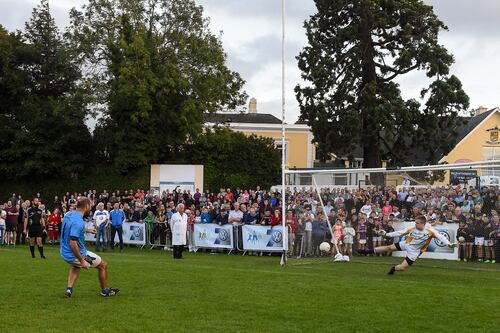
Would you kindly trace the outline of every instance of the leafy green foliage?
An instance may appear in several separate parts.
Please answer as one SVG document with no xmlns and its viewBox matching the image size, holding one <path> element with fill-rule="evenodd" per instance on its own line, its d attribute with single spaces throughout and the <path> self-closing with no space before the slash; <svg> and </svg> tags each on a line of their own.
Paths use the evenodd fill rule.
<svg viewBox="0 0 500 333">
<path fill-rule="evenodd" d="M 228 107 L 232 108 L 243 103 L 246 97 L 241 91 L 243 81 L 238 74 L 226 68 L 226 58 L 220 39 L 212 34 L 208 27 L 208 19 L 203 17 L 203 9 L 192 0 L 147 1 L 143 0 L 90 0 L 83 12 L 72 10 L 71 15 L 72 23 L 67 35 L 73 44 L 82 54 L 84 63 L 94 65 L 88 66 L 87 82 L 95 88 L 94 100 L 105 107 L 101 110 L 103 116 L 96 130 L 95 135 L 101 157 L 113 163 L 114 167 L 123 172 L 171 157 L 187 142 L 194 140 L 202 131 L 203 112 L 212 112 Z"/>
<path fill-rule="evenodd" d="M 48 2 L 44 0 L 33 10 L 33 14 L 22 34 L 8 34 L 4 29 L 0 32 L 2 60 L 2 84 L 5 88 L 5 94 L 0 97 L 7 107 L 2 109 L 2 132 L 8 140 L 5 145 L 1 145 L 2 162 L 0 168 L 11 176 L 33 178 L 51 176 L 77 177 L 83 170 L 90 155 L 91 136 L 85 122 L 87 111 L 83 92 L 78 83 L 81 77 L 80 70 L 73 60 L 75 56 L 63 39 L 50 13 Z"/>
<path fill-rule="evenodd" d="M 318 12 L 305 22 L 309 45 L 305 47 L 298 57 L 299 67 L 307 84 L 296 86 L 296 93 L 301 109 L 301 118 L 311 125 L 318 147 L 318 154 L 322 159 L 332 152 L 337 155 L 351 157 L 356 146 L 364 149 L 364 167 L 380 167 L 382 159 L 391 159 L 393 163 L 401 165 L 409 162 L 416 147 L 423 147 L 427 154 L 427 162 L 435 162 L 440 153 L 447 153 L 453 144 L 456 133 L 449 135 L 450 129 L 461 123 L 457 113 L 468 108 L 469 101 L 458 78 L 450 74 L 449 70 L 454 61 L 453 57 L 438 41 L 439 32 L 448 28 L 435 15 L 432 8 L 420 0 L 341 0 L 337 1 L 315 0 Z M 424 71 L 431 82 L 429 87 L 422 90 L 422 102 L 415 99 L 405 100 L 401 97 L 399 86 L 394 80 L 415 70 Z"/>
<path fill-rule="evenodd" d="M 274 146 L 272 139 L 260 137 L 253 135 L 249 136 L 223 128 L 219 128 L 212 130 L 208 130 L 198 137 L 193 144 L 186 146 L 174 162 L 204 165 L 204 188 L 215 191 L 222 187 L 240 188 L 254 188 L 258 186 L 267 188 L 278 183 L 280 179 L 281 165 L 281 159 L 280 152 Z"/>
</svg>

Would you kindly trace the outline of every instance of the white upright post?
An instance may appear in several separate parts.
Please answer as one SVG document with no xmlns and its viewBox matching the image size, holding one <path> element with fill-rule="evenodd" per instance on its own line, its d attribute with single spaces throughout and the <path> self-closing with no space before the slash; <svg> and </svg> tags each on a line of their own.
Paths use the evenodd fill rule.
<svg viewBox="0 0 500 333">
<path fill-rule="evenodd" d="M 338 246 L 333 237 L 334 233 L 332 228 L 331 223 L 328 216 L 325 211 L 325 208 L 321 194 L 321 191 L 317 184 L 314 174 L 313 173 L 312 178 L 313 184 L 315 188 L 317 194 L 321 205 L 323 209 L 323 212 L 326 218 L 327 222 L 331 235 L 331 241 L 334 245 L 337 252 L 338 253 L 340 253 Z"/>
<path fill-rule="evenodd" d="M 282 227 L 283 233 L 282 237 L 283 243 L 283 252 L 281 262 L 282 266 L 286 265 L 287 261 L 288 239 L 288 231 L 286 225 L 286 181 L 285 177 L 286 167 L 286 149 L 285 116 L 285 47 L 285 39 L 286 35 L 285 32 L 286 4 L 286 0 L 282 0 L 282 83 L 281 81 L 282 87 L 282 139 L 282 185 L 281 199 L 282 213 Z"/>
</svg>

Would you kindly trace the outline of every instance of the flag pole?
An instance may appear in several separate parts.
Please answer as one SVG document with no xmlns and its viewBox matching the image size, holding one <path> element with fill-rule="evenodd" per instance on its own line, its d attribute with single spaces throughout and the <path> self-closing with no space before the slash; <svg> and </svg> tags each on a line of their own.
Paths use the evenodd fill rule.
<svg viewBox="0 0 500 333">
<path fill-rule="evenodd" d="M 281 95 L 282 103 L 282 135 L 281 139 L 282 143 L 282 171 L 281 169 L 282 177 L 282 191 L 281 195 L 282 199 L 281 201 L 282 211 L 282 227 L 283 233 L 282 237 L 283 243 L 283 252 L 281 262 L 282 266 L 286 265 L 287 261 L 288 237 L 288 231 L 286 225 L 286 189 L 285 185 L 286 179 L 285 180 L 286 162 L 286 144 L 285 121 L 285 55 L 286 57 L 285 41 L 286 33 L 285 29 L 286 7 L 286 0 L 282 0 L 282 4 L 281 8 L 282 12 L 282 43 L 281 47 L 282 51 L 282 66 L 281 70 L 282 78 L 281 82 L 282 96 Z"/>
</svg>

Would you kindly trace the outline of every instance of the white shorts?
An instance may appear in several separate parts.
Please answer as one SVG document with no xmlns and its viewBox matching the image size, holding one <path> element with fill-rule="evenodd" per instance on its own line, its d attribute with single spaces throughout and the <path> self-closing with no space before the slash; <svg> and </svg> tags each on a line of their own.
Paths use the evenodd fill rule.
<svg viewBox="0 0 500 333">
<path fill-rule="evenodd" d="M 484 239 L 484 246 L 492 246 L 494 245 L 494 241 L 490 239 L 486 239 L 485 241 Z"/>
<path fill-rule="evenodd" d="M 353 237 L 351 236 L 345 236 L 344 239 L 344 243 L 347 244 L 353 244 Z"/>
<path fill-rule="evenodd" d="M 363 245 L 367 243 L 366 240 L 367 239 L 360 239 L 359 242 L 359 244 Z"/>
<path fill-rule="evenodd" d="M 484 237 L 475 237 L 474 244 L 474 245 L 479 246 L 483 246 L 485 242 Z"/>
<path fill-rule="evenodd" d="M 372 240 L 376 242 L 380 242 L 382 241 L 382 237 L 380 236 L 374 236 L 376 237 L 372 237 Z"/>
<path fill-rule="evenodd" d="M 408 244 L 404 241 L 401 241 L 395 246 L 398 247 L 398 245 L 401 250 L 402 251 L 406 251 L 406 257 L 413 261 L 416 261 L 421 253 L 419 248 L 415 248 L 414 246 Z"/>
<path fill-rule="evenodd" d="M 102 261 L 101 257 L 93 253 L 94 252 L 87 251 L 87 255 L 83 258 L 90 264 L 90 267 L 94 268 L 100 265 L 101 261 Z M 76 258 L 72 261 L 66 261 L 68 264 L 74 267 L 80 268 L 82 267 L 80 261 Z"/>
</svg>

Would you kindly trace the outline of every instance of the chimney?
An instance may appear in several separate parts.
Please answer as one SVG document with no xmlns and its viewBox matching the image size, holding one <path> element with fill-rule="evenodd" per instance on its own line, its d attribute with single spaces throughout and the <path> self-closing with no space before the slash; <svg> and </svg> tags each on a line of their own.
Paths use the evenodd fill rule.
<svg viewBox="0 0 500 333">
<path fill-rule="evenodd" d="M 249 104 L 248 113 L 255 114 L 257 113 L 257 102 L 256 98 L 252 97 L 249 102 Z"/>
<path fill-rule="evenodd" d="M 477 116 L 484 113 L 488 111 L 488 109 L 486 107 L 482 106 L 480 106 L 476 111 L 475 115 Z"/>
</svg>

